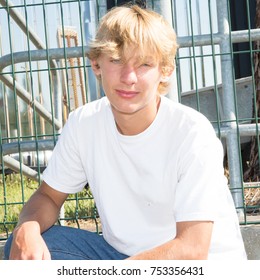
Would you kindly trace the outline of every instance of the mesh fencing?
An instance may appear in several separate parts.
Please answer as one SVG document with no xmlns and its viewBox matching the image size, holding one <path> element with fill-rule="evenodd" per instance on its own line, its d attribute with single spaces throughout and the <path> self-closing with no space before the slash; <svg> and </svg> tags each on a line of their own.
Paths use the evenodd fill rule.
<svg viewBox="0 0 260 280">
<path fill-rule="evenodd" d="M 19 211 L 31 194 L 41 183 L 41 175 L 48 162 L 63 126 L 70 112 L 81 105 L 101 97 L 103 93 L 95 78 L 85 54 L 87 44 L 94 35 L 98 21 L 105 14 L 107 9 L 129 1 L 95 0 L 56 1 L 32 0 L 0 0 L 0 101 L 2 110 L 0 112 L 1 176 L 0 193 L 0 239 L 6 239 L 17 222 Z M 210 120 L 225 149 L 225 168 L 231 192 L 242 224 L 259 223 L 260 195 L 259 170 L 259 104 L 260 100 L 259 83 L 260 6 L 257 7 L 259 1 L 239 0 L 182 0 L 155 0 L 139 1 L 131 1 L 157 11 L 173 24 L 178 36 L 179 49 L 176 61 L 176 69 L 172 81 L 173 85 L 168 97 L 200 111 Z M 63 208 L 59 222 L 96 231 L 102 231 L 94 201 L 87 185 L 82 193 L 69 196 Z"/>
</svg>

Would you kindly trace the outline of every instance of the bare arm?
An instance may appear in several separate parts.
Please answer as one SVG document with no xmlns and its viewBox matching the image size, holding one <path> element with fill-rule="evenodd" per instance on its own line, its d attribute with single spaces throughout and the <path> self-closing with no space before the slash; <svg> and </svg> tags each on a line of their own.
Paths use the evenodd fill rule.
<svg viewBox="0 0 260 280">
<path fill-rule="evenodd" d="M 18 223 L 13 233 L 13 240 L 10 255 L 10 259 L 49 259 L 50 255 L 46 245 L 41 236 L 41 234 L 55 223 L 58 217 L 60 209 L 68 195 L 57 191 L 52 188 L 44 182 L 43 182 L 37 191 L 36 191 L 25 205 L 20 214 Z"/>
<path fill-rule="evenodd" d="M 138 260 L 160 259 L 163 260 L 198 260 L 207 259 L 209 249 L 213 226 L 213 222 L 207 221 L 193 221 L 189 222 L 177 222 L 177 233 L 176 238 L 168 242 L 150 250 L 141 253 L 127 259 Z"/>
</svg>

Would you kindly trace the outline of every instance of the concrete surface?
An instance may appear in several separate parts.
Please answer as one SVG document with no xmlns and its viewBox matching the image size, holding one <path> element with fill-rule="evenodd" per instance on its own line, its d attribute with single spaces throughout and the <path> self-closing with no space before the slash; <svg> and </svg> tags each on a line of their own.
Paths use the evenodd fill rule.
<svg viewBox="0 0 260 280">
<path fill-rule="evenodd" d="M 260 225 L 247 225 L 245 226 L 241 226 L 241 231 L 245 245 L 246 250 L 247 254 L 249 260 L 260 260 Z M 4 241 L 0 241 L 0 260 L 3 259 L 3 251 L 5 242 Z"/>
<path fill-rule="evenodd" d="M 4 256 L 3 252 L 5 241 L 0 241 L 0 260 L 2 260 Z"/>
<path fill-rule="evenodd" d="M 241 226 L 241 231 L 243 238 L 247 255 L 249 260 L 260 260 L 260 225 L 248 225 L 244 226 Z"/>
</svg>

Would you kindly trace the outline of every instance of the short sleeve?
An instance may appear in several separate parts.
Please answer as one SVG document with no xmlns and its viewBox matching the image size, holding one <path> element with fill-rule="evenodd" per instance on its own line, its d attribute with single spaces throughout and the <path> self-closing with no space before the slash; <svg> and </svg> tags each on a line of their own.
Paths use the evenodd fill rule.
<svg viewBox="0 0 260 280">
<path fill-rule="evenodd" d="M 217 218 L 218 212 L 218 207 L 221 207 L 221 198 L 223 198 L 227 190 L 227 181 L 224 175 L 223 162 L 223 148 L 221 143 L 217 137 L 203 137 L 207 139 L 198 138 L 197 140 L 195 135 L 190 143 L 186 143 L 182 148 L 182 157 L 180 160 L 179 171 L 179 175 L 176 192 L 174 207 L 175 218 L 177 222 L 182 221 L 187 221 L 204 220 L 213 221 Z"/>
<path fill-rule="evenodd" d="M 77 131 L 78 127 L 77 123 L 77 119 L 73 113 L 72 113 L 69 118 L 64 127 L 57 143 L 53 151 L 53 153 L 46 169 L 43 174 L 43 180 L 49 185 L 53 188 L 59 191 L 66 193 L 75 193 L 81 191 L 87 182 L 87 177 L 82 164 L 77 141 Z"/>
</svg>

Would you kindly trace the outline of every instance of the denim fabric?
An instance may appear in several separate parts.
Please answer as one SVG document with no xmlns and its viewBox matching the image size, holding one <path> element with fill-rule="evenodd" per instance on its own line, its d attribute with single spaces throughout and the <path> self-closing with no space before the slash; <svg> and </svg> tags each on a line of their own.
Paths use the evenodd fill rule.
<svg viewBox="0 0 260 280">
<path fill-rule="evenodd" d="M 103 237 L 95 233 L 89 232 L 85 230 L 62 226 L 54 226 L 42 234 L 45 241 L 51 254 L 51 258 L 54 260 L 121 260 L 129 257 L 117 251 L 105 241 Z M 8 259 L 12 240 L 12 234 L 7 241 L 5 247 L 5 259 Z"/>
</svg>

